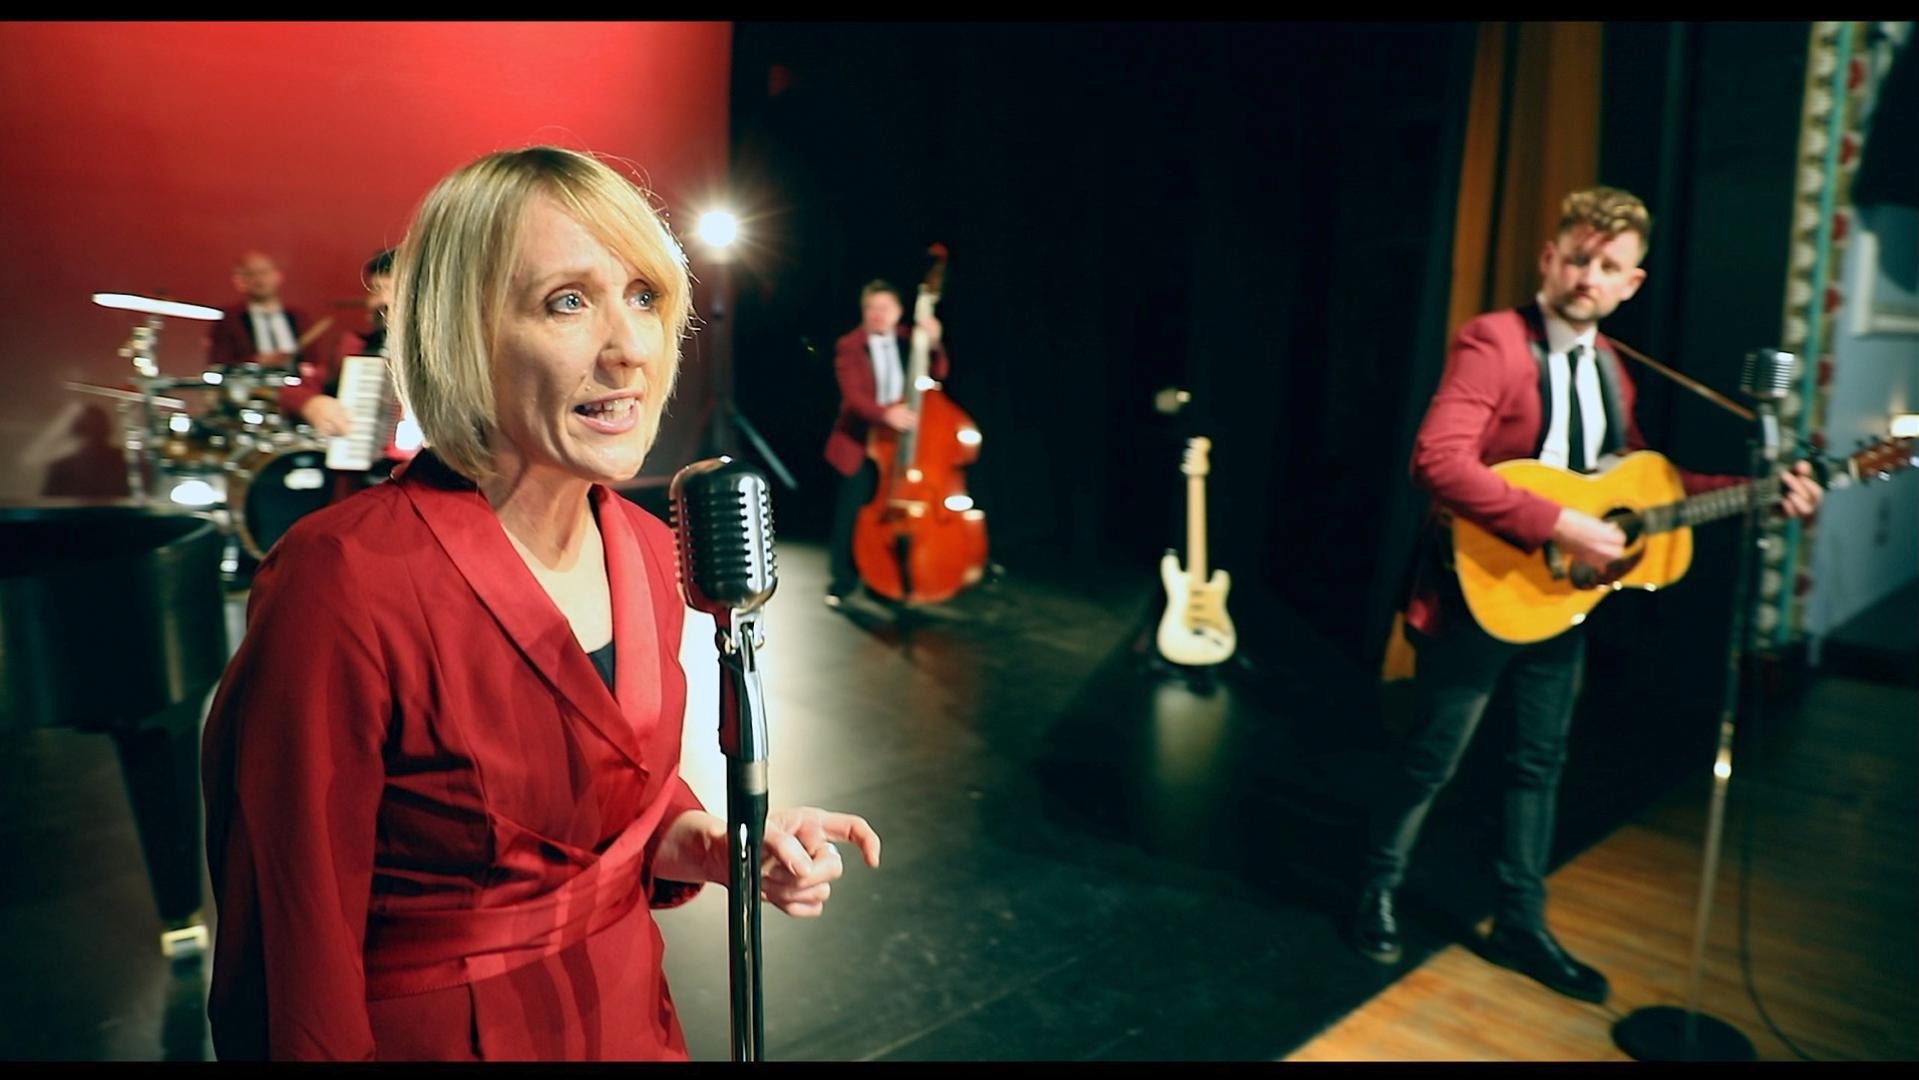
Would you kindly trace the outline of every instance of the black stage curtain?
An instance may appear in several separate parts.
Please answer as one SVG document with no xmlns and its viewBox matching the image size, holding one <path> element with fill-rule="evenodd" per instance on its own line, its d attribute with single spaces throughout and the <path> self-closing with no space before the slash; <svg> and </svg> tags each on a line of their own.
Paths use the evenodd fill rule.
<svg viewBox="0 0 1919 1080">
<path fill-rule="evenodd" d="M 858 286 L 879 275 L 912 290 L 933 240 L 951 247 L 950 277 L 941 311 L 956 364 L 947 388 L 984 431 L 983 457 L 968 475 L 1002 562 L 1112 567 L 1150 584 L 1159 552 L 1183 544 L 1182 437 L 1197 432 L 1212 437 L 1210 562 L 1233 573 L 1243 641 L 1257 648 L 1261 596 L 1290 604 L 1358 662 L 1377 657 L 1420 506 L 1403 472 L 1412 432 L 1442 365 L 1451 226 L 1475 28 L 1462 25 L 738 24 L 735 42 L 735 183 L 761 241 L 738 274 L 738 396 L 742 408 L 800 475 L 805 491 L 779 494 L 782 533 L 824 535 L 832 474 L 818 457 L 837 399 L 830 368 L 832 340 L 856 324 Z M 1170 420 L 1152 408 L 1155 390 L 1188 387 L 1194 407 Z"/>
</svg>

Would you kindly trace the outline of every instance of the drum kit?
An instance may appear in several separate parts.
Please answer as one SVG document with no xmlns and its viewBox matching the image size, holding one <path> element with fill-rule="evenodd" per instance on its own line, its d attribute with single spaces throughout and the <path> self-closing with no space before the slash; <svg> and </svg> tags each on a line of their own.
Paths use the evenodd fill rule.
<svg viewBox="0 0 1919 1080">
<path fill-rule="evenodd" d="M 68 381 L 67 389 L 113 400 L 121 416 L 129 491 L 135 502 L 208 511 L 227 537 L 221 570 L 230 583 L 241 576 L 241 552 L 257 562 L 297 519 L 330 503 L 335 488 L 326 468 L 327 443 L 308 427 L 281 413 L 278 389 L 302 381 L 294 372 L 251 364 L 212 368 L 192 377 L 162 375 L 155 359 L 164 317 L 212 321 L 222 317 L 218 309 L 129 294 L 98 293 L 92 297 L 98 305 L 144 315 L 118 353 L 135 367 L 129 388 Z M 186 398 L 201 395 L 206 407 L 194 412 Z"/>
</svg>

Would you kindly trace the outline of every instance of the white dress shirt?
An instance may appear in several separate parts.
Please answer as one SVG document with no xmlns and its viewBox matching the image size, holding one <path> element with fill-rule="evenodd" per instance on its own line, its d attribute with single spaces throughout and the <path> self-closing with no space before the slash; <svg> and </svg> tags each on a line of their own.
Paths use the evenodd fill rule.
<svg viewBox="0 0 1919 1080">
<path fill-rule="evenodd" d="M 1570 383 L 1576 390 L 1582 417 L 1586 465 L 1589 470 L 1596 466 L 1606 433 L 1606 419 L 1595 351 L 1596 327 L 1589 327 L 1583 332 L 1576 331 L 1547 307 L 1542 294 L 1538 299 L 1547 337 L 1549 378 L 1551 390 L 1550 422 L 1538 460 L 1563 468 L 1568 467 L 1569 455 L 1568 387 Z M 1581 346 L 1577 372 L 1569 371 L 1568 354 L 1574 345 Z"/>
<path fill-rule="evenodd" d="M 257 351 L 261 353 L 292 353 L 297 351 L 297 343 L 284 309 L 277 304 L 272 306 L 249 303 L 248 308 Z"/>
<path fill-rule="evenodd" d="M 879 334 L 868 333 L 868 346 L 876 377 L 876 401 L 883 406 L 899 402 L 904 396 L 903 370 L 898 348 L 897 335 L 891 333 Z"/>
</svg>

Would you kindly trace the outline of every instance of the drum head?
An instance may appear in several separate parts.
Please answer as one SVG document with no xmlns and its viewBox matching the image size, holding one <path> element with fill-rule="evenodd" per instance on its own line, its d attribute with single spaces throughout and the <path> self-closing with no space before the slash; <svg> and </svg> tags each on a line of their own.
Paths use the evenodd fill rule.
<svg viewBox="0 0 1919 1080">
<path fill-rule="evenodd" d="M 311 444 L 266 448 L 256 451 L 242 462 L 240 472 L 229 486 L 229 507 L 236 529 L 247 552 L 257 559 L 264 558 L 267 551 L 300 518 L 329 504 L 333 494 L 333 481 L 325 466 L 325 448 Z"/>
</svg>

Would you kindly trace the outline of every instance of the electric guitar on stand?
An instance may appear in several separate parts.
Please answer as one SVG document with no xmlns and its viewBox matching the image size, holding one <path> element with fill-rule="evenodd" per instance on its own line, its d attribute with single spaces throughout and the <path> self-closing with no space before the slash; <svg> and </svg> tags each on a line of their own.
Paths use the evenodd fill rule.
<svg viewBox="0 0 1919 1080">
<path fill-rule="evenodd" d="M 1637 451 L 1598 474 L 1583 475 L 1528 459 L 1501 462 L 1492 470 L 1512 484 L 1619 526 L 1626 538 L 1625 555 L 1602 569 L 1575 561 L 1550 543 L 1530 553 L 1474 522 L 1455 516 L 1450 524 L 1453 565 L 1467 606 L 1480 626 L 1494 638 L 1521 644 L 1547 640 L 1580 623 L 1601 600 L 1624 587 L 1651 591 L 1676 582 L 1690 568 L 1693 526 L 1743 513 L 1753 502 L 1767 510 L 1782 499 L 1782 485 L 1777 476 L 1686 497 L 1677 468 L 1655 451 Z M 1919 464 L 1919 438 L 1886 439 L 1857 452 L 1821 473 L 1821 483 L 1864 482 Z"/>
<path fill-rule="evenodd" d="M 1203 437 L 1189 438 L 1180 469 L 1187 478 L 1187 565 L 1182 569 L 1176 552 L 1169 550 L 1161 559 L 1160 570 L 1168 601 L 1155 638 L 1159 652 L 1169 662 L 1189 666 L 1219 665 L 1234 656 L 1237 636 L 1225 606 L 1231 578 L 1224 570 L 1214 569 L 1209 577 L 1206 556 L 1205 478 L 1209 472 L 1210 439 Z"/>
</svg>

